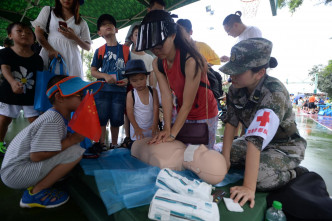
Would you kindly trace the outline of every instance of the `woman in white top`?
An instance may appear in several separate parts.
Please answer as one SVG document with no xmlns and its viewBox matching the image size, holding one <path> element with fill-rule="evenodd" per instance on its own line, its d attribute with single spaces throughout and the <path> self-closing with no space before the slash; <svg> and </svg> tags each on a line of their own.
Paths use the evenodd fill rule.
<svg viewBox="0 0 332 221">
<path fill-rule="evenodd" d="M 43 47 L 39 55 L 43 58 L 44 64 L 44 69 L 47 69 L 49 64 L 49 59 L 52 59 L 60 54 L 67 65 L 68 71 L 70 76 L 76 76 L 83 77 L 83 71 L 81 58 L 78 45 L 83 49 L 90 50 L 91 41 L 89 29 L 87 24 L 79 15 L 80 4 L 83 4 L 84 0 L 55 0 L 55 7 L 50 13 L 50 7 L 47 6 L 42 9 L 36 20 L 32 21 L 32 25 L 35 29 L 37 40 Z M 44 32 L 46 32 L 47 20 L 51 12 L 51 17 L 49 27 L 49 31 L 48 40 L 44 36 Z"/>
<path fill-rule="evenodd" d="M 238 42 L 251 38 L 263 37 L 262 36 L 261 30 L 256 27 L 252 26 L 247 26 L 243 24 L 241 18 L 242 14 L 240 11 L 236 11 L 235 14 L 231 14 L 226 17 L 223 22 L 224 29 L 228 35 L 234 37 L 234 38 L 238 38 L 236 43 L 240 43 Z M 227 62 L 229 61 L 229 57 L 224 55 L 220 59 L 221 62 Z"/>
</svg>

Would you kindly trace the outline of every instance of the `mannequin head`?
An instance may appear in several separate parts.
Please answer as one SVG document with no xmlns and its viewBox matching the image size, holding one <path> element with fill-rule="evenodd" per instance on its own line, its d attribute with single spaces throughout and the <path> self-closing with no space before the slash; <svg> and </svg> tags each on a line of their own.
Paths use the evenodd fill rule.
<svg viewBox="0 0 332 221">
<path fill-rule="evenodd" d="M 183 170 L 182 164 L 183 160 L 184 152 L 186 148 L 186 145 L 179 141 L 175 140 L 173 142 L 169 142 L 157 144 L 147 144 L 152 138 L 143 138 L 145 139 L 135 141 L 132 146 L 131 151 L 131 155 L 148 164 L 154 166 L 156 166 L 162 169 L 165 168 L 169 168 L 173 170 Z"/>
<path fill-rule="evenodd" d="M 210 150 L 204 145 L 195 146 L 189 145 L 187 148 L 184 159 L 185 159 L 183 163 L 183 167 L 192 171 L 197 174 L 200 178 L 206 182 L 214 185 L 222 181 L 227 173 L 227 169 L 226 162 L 222 154 L 214 150 Z M 192 161 L 189 159 L 192 158 Z"/>
</svg>

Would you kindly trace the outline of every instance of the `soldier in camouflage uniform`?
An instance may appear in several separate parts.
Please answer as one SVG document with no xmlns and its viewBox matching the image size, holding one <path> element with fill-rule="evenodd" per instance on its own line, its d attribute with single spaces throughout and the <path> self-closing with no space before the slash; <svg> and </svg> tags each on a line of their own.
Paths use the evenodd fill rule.
<svg viewBox="0 0 332 221">
<path fill-rule="evenodd" d="M 254 206 L 255 189 L 266 191 L 281 187 L 300 174 L 308 170 L 299 166 L 300 162 L 304 159 L 304 154 L 306 147 L 306 142 L 299 134 L 295 122 L 295 118 L 287 89 L 279 80 L 266 74 L 266 69 L 270 67 L 276 67 L 277 63 L 276 59 L 270 57 L 272 49 L 272 43 L 266 39 L 260 38 L 252 38 L 240 42 L 232 47 L 230 61 L 219 69 L 232 77 L 232 84 L 227 95 L 227 105 L 226 126 L 224 134 L 223 153 L 227 163 L 228 169 L 231 165 L 240 165 L 245 166 L 245 170 L 243 186 L 239 186 L 231 188 L 231 197 L 242 206 L 246 201 L 250 201 L 250 208 Z M 240 121 L 247 130 L 245 135 L 233 141 L 234 131 Z"/>
</svg>

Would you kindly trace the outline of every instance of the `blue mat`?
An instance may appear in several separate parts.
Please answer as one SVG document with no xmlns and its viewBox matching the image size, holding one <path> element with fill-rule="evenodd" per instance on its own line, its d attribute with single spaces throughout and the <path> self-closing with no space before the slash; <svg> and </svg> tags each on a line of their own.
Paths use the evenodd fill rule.
<svg viewBox="0 0 332 221">
<path fill-rule="evenodd" d="M 155 184 L 156 178 L 160 170 L 158 167 L 151 166 L 131 156 L 129 149 L 120 148 L 105 152 L 97 159 L 82 159 L 80 164 L 85 174 L 95 176 L 96 183 L 101 197 L 104 203 L 108 213 L 110 215 L 124 208 L 132 208 L 150 204 L 153 196 L 157 190 Z M 243 178 L 243 172 L 236 171 L 232 171 L 232 173 L 227 174 L 224 180 L 215 186 L 224 186 L 230 183 L 234 183 Z M 183 171 L 173 171 L 191 180 L 195 179 L 199 179 L 196 174 L 188 170 Z"/>
</svg>

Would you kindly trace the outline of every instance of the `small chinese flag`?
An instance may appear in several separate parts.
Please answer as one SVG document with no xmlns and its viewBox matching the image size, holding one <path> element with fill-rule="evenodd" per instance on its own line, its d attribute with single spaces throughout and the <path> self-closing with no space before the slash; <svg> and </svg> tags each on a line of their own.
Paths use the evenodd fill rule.
<svg viewBox="0 0 332 221">
<path fill-rule="evenodd" d="M 93 95 L 88 92 L 87 94 L 81 102 L 79 106 L 76 110 L 73 116 L 68 125 L 71 129 L 80 134 L 96 142 L 98 142 L 101 136 L 101 129 L 98 115 Z"/>
</svg>

